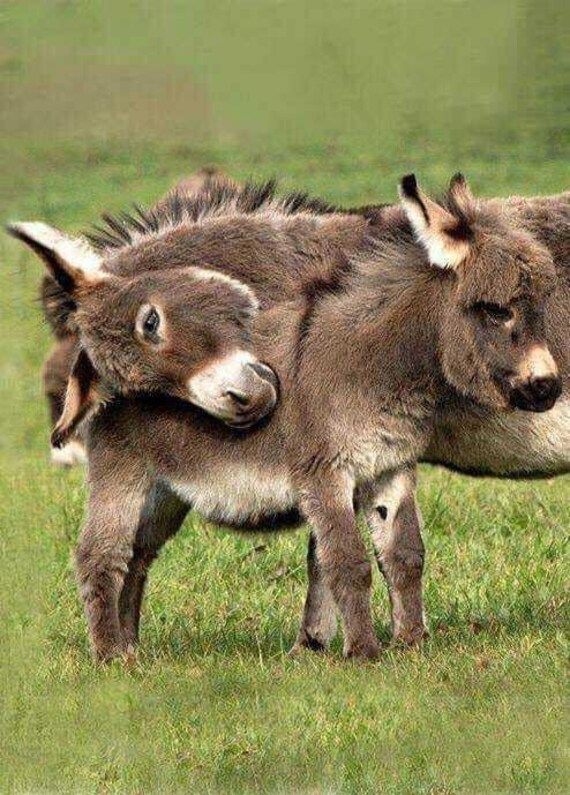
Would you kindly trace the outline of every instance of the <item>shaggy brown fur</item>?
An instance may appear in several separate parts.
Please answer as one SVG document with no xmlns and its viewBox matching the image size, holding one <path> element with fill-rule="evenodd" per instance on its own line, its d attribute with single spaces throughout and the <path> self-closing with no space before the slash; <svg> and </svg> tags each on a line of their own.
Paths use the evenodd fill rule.
<svg viewBox="0 0 570 795">
<path fill-rule="evenodd" d="M 119 275 L 133 275 L 147 270 L 206 264 L 244 281 L 255 289 L 264 307 L 294 296 L 302 284 L 309 303 L 300 331 L 301 337 L 310 318 L 312 302 L 319 291 L 338 290 L 345 270 L 350 267 L 343 253 L 368 252 L 374 239 L 384 244 L 409 242 L 411 229 L 405 215 L 395 207 L 375 207 L 347 213 L 344 219 L 333 207 L 299 193 L 277 201 L 272 182 L 256 187 L 250 185 L 240 186 L 217 173 L 205 172 L 182 182 L 151 210 L 134 217 L 107 218 L 107 229 L 98 231 L 92 238 L 102 250 L 103 267 Z M 513 258 L 513 251 L 535 263 L 537 272 L 547 272 L 539 264 L 550 258 L 549 251 L 536 245 L 514 214 L 505 225 L 504 208 L 487 203 L 487 209 L 473 201 L 464 183 L 458 178 L 440 206 L 431 201 L 434 224 L 444 223 L 443 234 L 451 247 L 464 244 L 462 237 L 470 237 L 470 259 L 484 263 L 488 273 L 494 274 L 493 261 L 506 262 Z M 477 309 L 484 314 L 512 298 L 513 287 L 503 265 L 500 291 L 493 276 L 490 286 L 495 304 L 484 293 Z M 69 309 L 74 303 L 62 289 L 52 288 L 47 314 L 55 324 L 58 316 L 72 322 Z M 418 197 L 413 177 L 403 182 L 410 192 L 409 203 L 417 203 L 424 216 L 427 211 Z M 523 409 L 531 404 L 532 396 L 520 389 L 509 398 Z M 328 216 L 325 233 L 314 234 L 315 214 Z M 469 280 L 465 280 L 462 306 L 470 305 Z M 459 393 L 469 396 L 474 387 L 466 383 L 459 385 Z M 494 406 L 503 403 L 499 385 L 495 384 Z M 480 287 L 480 278 L 473 267 L 470 281 Z M 123 384 L 123 390 L 141 388 L 131 381 Z M 145 388 L 165 389 L 162 383 L 153 385 L 146 383 Z M 496 372 L 500 369 L 501 352 L 497 352 Z M 485 370 L 482 366 L 479 378 L 486 379 Z M 488 394 L 493 390 L 488 382 L 484 388 Z M 564 216 L 563 200 L 558 211 Z"/>
<path fill-rule="evenodd" d="M 125 585 L 123 573 L 134 548 L 133 566 L 139 571 L 138 547 L 149 560 L 168 534 L 175 531 L 181 515 L 180 498 L 212 518 L 237 525 L 264 522 L 267 517 L 297 508 L 314 526 L 318 566 L 312 565 L 318 598 L 311 592 L 312 604 L 333 600 L 345 621 L 345 653 L 372 657 L 378 652 L 369 615 L 370 570 L 354 521 L 354 502 L 363 506 L 369 517 L 395 514 L 388 533 L 372 524 L 382 568 L 388 579 L 397 626 L 405 626 L 404 637 L 421 629 L 421 566 L 423 551 L 415 506 L 405 498 L 414 485 L 404 476 L 408 466 L 427 450 L 441 407 L 456 401 L 458 396 L 495 410 L 522 403 L 538 412 L 553 404 L 560 389 L 559 377 L 545 343 L 544 308 L 558 305 L 555 269 L 547 249 L 520 226 L 472 200 L 463 180 L 455 179 L 446 205 L 432 203 L 408 179 L 403 186 L 404 207 L 434 266 L 430 267 L 411 235 L 403 214 L 386 209 L 385 237 L 372 260 L 348 269 L 331 264 L 329 286 L 321 269 L 318 290 L 307 291 L 291 303 L 262 313 L 255 322 L 255 350 L 279 372 L 284 388 L 282 401 L 270 423 L 245 436 L 224 430 L 194 410 L 156 398 L 112 404 L 91 422 L 91 508 L 77 560 L 95 649 L 102 658 L 127 650 L 126 618 L 112 608 Z M 165 516 L 165 484 L 171 491 L 174 523 L 156 536 L 150 528 Z M 559 295 L 562 314 L 550 313 L 555 338 L 566 318 L 567 294 Z M 386 480 L 395 493 L 392 509 L 376 502 L 379 487 L 386 490 Z M 157 240 L 143 238 L 131 253 L 137 268 L 145 251 Z M 308 601 L 307 613 L 324 638 L 331 616 L 319 624 Z M 173 230 L 160 237 L 177 251 L 182 242 Z M 111 532 L 116 541 L 113 548 L 100 540 Z M 120 603 L 133 604 L 141 601 L 121 596 Z M 403 485 L 397 486 L 397 471 L 402 469 Z"/>
<path fill-rule="evenodd" d="M 294 297 L 303 282 L 321 278 L 327 282 L 344 249 L 366 251 L 370 246 L 368 221 L 357 215 L 353 217 L 336 212 L 334 207 L 299 193 L 277 199 L 274 183 L 239 185 L 218 172 L 206 171 L 181 182 L 149 211 L 138 210 L 138 215 L 104 216 L 106 225 L 91 232 L 90 239 L 101 253 L 103 269 L 122 277 L 133 276 L 155 270 L 195 267 L 212 268 L 243 281 L 256 290 L 262 307 Z M 158 390 L 188 398 L 177 375 L 169 388 L 166 382 L 169 366 L 179 370 L 181 345 L 172 351 L 172 358 L 153 385 L 142 377 L 143 370 L 148 374 L 157 370 L 158 362 L 133 368 L 132 363 L 113 361 L 107 370 L 104 355 L 105 338 L 111 341 L 118 332 L 116 323 L 109 323 L 112 307 L 121 321 L 125 318 L 124 309 L 117 308 L 117 298 L 109 296 L 115 288 L 110 285 L 92 305 L 91 335 L 87 334 L 86 307 L 83 302 L 83 341 L 101 374 L 116 391 Z M 48 275 L 43 284 L 44 312 L 61 340 L 75 333 L 74 299 Z M 74 362 L 71 345 L 62 345 L 56 357 L 60 366 L 52 374 L 53 387 L 66 362 L 70 372 Z M 167 351 L 161 349 L 161 364 L 167 365 Z M 67 382 L 60 378 L 61 403 Z M 108 309 L 101 314 L 100 305 Z"/>
</svg>

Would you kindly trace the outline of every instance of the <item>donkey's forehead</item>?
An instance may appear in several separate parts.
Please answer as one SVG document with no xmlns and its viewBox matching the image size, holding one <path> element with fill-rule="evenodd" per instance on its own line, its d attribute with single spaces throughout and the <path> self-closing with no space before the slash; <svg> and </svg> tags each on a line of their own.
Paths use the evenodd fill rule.
<svg viewBox="0 0 570 795">
<path fill-rule="evenodd" d="M 490 243 L 479 251 L 472 261 L 466 263 L 463 272 L 461 292 L 463 300 L 469 303 L 483 300 L 507 305 L 511 301 L 524 295 L 540 300 L 554 288 L 556 281 L 556 272 L 550 253 L 542 247 L 530 248 L 523 246 L 518 248 L 507 245 L 494 245 Z"/>
<path fill-rule="evenodd" d="M 226 261 L 237 255 L 244 240 L 249 240 L 259 227 L 260 220 L 247 217 L 238 219 L 226 219 L 204 225 L 200 224 L 186 225 L 165 229 L 154 235 L 140 238 L 116 250 L 111 248 L 103 250 L 105 268 L 116 275 L 135 275 L 144 271 L 175 269 L 190 266 L 207 267 L 219 260 Z"/>
<path fill-rule="evenodd" d="M 478 208 L 473 224 L 475 234 L 480 233 L 479 240 L 486 246 L 495 248 L 516 257 L 520 257 L 529 262 L 536 261 L 541 264 L 547 263 L 551 258 L 550 251 L 529 230 L 521 226 L 517 218 L 504 204 L 498 207 L 490 203 L 481 203 Z"/>
<path fill-rule="evenodd" d="M 122 276 L 116 275 L 105 287 L 106 292 L 119 298 L 123 295 L 134 299 L 154 292 L 174 299 L 183 295 L 187 299 L 193 295 L 202 296 L 210 294 L 220 300 L 225 299 L 241 303 L 245 302 L 253 309 L 259 309 L 259 302 L 255 293 L 248 285 L 222 272 L 206 267 L 189 266 L 184 268 L 177 268 L 158 270 L 150 270 Z"/>
</svg>

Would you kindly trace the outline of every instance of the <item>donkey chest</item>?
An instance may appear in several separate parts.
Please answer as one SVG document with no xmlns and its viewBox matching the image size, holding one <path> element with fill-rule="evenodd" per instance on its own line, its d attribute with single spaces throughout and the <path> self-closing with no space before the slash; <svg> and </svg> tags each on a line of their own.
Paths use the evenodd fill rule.
<svg viewBox="0 0 570 795">
<path fill-rule="evenodd" d="M 413 460 L 417 459 L 425 447 L 429 434 L 420 424 L 395 417 L 383 417 L 381 422 L 368 423 L 364 422 L 350 434 L 346 434 L 339 448 L 343 451 L 339 459 L 353 471 L 356 483 L 373 481 L 386 472 L 397 469 Z"/>
</svg>

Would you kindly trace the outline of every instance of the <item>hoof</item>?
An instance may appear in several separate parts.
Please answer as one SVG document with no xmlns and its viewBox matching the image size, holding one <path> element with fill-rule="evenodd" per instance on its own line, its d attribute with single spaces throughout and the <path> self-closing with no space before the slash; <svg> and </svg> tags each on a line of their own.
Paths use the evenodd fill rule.
<svg viewBox="0 0 570 795">
<path fill-rule="evenodd" d="M 93 657 L 96 664 L 105 666 L 113 663 L 117 661 L 124 663 L 129 655 L 125 646 L 117 646 L 104 649 L 96 649 L 93 654 Z"/>
<path fill-rule="evenodd" d="M 298 638 L 294 645 L 288 653 L 288 656 L 295 657 L 308 650 L 309 651 L 320 653 L 327 651 L 327 646 L 315 638 L 305 635 L 301 638 Z"/>
<path fill-rule="evenodd" d="M 374 640 L 352 645 L 344 650 L 344 658 L 356 660 L 377 660 L 380 656 L 381 652 L 381 648 L 377 641 Z"/>
<path fill-rule="evenodd" d="M 125 668 L 130 669 L 136 667 L 137 661 L 137 656 L 135 647 L 131 644 L 128 644 L 126 651 L 122 655 L 122 660 Z"/>
<path fill-rule="evenodd" d="M 393 644 L 399 646 L 410 648 L 419 648 L 425 639 L 429 638 L 429 631 L 423 626 L 417 626 L 405 629 L 401 629 L 396 632 L 393 637 Z"/>
</svg>

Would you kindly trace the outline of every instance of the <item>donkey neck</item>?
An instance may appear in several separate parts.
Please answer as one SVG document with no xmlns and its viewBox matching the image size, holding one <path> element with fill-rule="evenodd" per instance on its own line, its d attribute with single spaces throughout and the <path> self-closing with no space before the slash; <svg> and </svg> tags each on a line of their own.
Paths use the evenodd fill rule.
<svg viewBox="0 0 570 795">
<path fill-rule="evenodd" d="M 265 307 L 297 295 L 304 281 L 327 275 L 330 262 L 343 251 L 355 251 L 367 246 L 369 222 L 361 216 L 333 213 L 322 215 L 305 212 L 288 215 L 275 210 L 252 215 L 237 213 L 208 217 L 198 222 L 186 222 L 139 241 L 110 255 L 105 266 L 112 272 L 122 276 L 136 275 L 142 271 L 196 266 L 220 271 L 242 281 L 258 292 L 258 296 Z"/>
<path fill-rule="evenodd" d="M 451 280 L 448 274 L 430 269 L 422 259 L 417 257 L 394 263 L 384 257 L 355 266 L 355 270 L 333 296 L 325 291 L 321 300 L 306 308 L 303 320 L 303 334 L 298 337 L 297 359 L 302 370 L 322 373 L 321 383 L 335 384 L 338 391 L 351 390 L 359 395 L 362 405 L 370 403 L 369 410 L 401 414 L 428 415 L 446 388 L 439 360 L 439 342 L 441 321 L 448 299 Z"/>
</svg>

